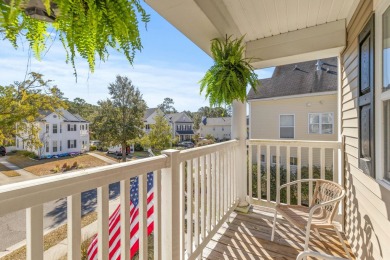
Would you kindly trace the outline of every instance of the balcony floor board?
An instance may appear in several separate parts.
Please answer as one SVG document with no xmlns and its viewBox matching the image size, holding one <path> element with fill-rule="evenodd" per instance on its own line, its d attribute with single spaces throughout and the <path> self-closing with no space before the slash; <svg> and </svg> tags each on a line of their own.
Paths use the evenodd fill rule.
<svg viewBox="0 0 390 260">
<path fill-rule="evenodd" d="M 258 206 L 254 206 L 249 214 L 238 213 L 236 212 L 231 213 L 229 220 L 225 223 L 222 226 L 207 245 L 202 254 L 202 259 L 280 259 L 293 260 L 304 249 L 304 232 L 293 226 L 283 219 L 279 218 L 274 242 L 270 241 L 273 221 L 273 210 L 269 208 Z M 341 257 L 346 257 L 335 232 L 330 230 L 320 230 L 321 239 L 312 232 L 309 245 L 309 249 L 311 250 Z M 352 255 L 350 248 L 346 240 L 345 241 Z"/>
</svg>

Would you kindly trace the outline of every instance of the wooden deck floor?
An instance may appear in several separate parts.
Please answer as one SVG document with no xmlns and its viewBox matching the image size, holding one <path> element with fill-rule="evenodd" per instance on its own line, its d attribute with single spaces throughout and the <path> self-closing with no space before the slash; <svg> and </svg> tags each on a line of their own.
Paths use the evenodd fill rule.
<svg viewBox="0 0 390 260">
<path fill-rule="evenodd" d="M 254 206 L 250 214 L 244 214 L 233 212 L 228 222 L 224 223 L 217 233 L 209 243 L 203 252 L 203 259 L 289 259 L 293 260 L 304 249 L 304 233 L 300 230 L 292 226 L 283 219 L 279 219 L 274 243 L 270 241 L 271 235 L 273 216 L 273 211 L 267 208 Z M 346 257 L 344 252 L 335 232 L 324 230 L 320 231 L 321 238 L 317 237 L 312 231 L 309 245 L 309 249 L 318 252 L 324 252 L 328 254 L 342 257 Z"/>
</svg>

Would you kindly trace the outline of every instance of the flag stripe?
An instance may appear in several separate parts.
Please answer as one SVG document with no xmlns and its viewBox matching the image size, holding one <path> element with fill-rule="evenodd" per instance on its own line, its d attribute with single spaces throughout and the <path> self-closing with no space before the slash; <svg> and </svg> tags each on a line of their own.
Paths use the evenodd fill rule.
<svg viewBox="0 0 390 260">
<path fill-rule="evenodd" d="M 139 208 L 138 204 L 139 194 L 138 177 L 131 178 L 130 201 L 130 257 L 133 257 L 139 249 Z M 121 242 L 120 237 L 121 228 L 120 217 L 120 204 L 118 206 L 109 218 L 109 260 L 113 260 L 120 259 L 121 250 L 120 249 Z M 153 220 L 154 209 L 153 198 L 154 200 L 153 181 L 153 173 L 147 173 L 147 197 L 146 201 L 147 205 L 147 235 L 149 235 L 153 232 L 154 226 L 154 218 Z M 96 234 L 87 250 L 88 260 L 97 260 L 98 246 L 98 238 Z"/>
</svg>

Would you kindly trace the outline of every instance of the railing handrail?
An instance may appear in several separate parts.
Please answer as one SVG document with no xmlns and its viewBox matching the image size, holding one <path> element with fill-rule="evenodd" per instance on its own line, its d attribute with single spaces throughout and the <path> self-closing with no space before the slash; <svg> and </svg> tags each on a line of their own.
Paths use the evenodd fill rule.
<svg viewBox="0 0 390 260">
<path fill-rule="evenodd" d="M 113 183 L 115 183 L 125 179 L 129 179 L 146 173 L 168 167 L 170 167 L 168 158 L 165 154 L 160 156 L 152 157 L 118 164 L 103 166 L 80 170 L 64 174 L 36 179 L 17 183 L 0 186 L 0 216 L 19 210 L 24 209 L 82 192 Z"/>
<path fill-rule="evenodd" d="M 225 147 L 225 146 L 229 147 L 233 147 L 237 145 L 238 145 L 239 141 L 237 140 L 231 140 L 229 141 L 223 142 L 209 145 L 195 148 L 191 149 L 185 150 L 180 151 L 180 157 L 179 161 L 185 161 L 192 158 L 197 157 L 215 152 L 221 150 L 221 148 Z"/>
<path fill-rule="evenodd" d="M 248 144 L 246 145 L 259 145 L 257 144 L 265 145 L 269 145 L 274 146 L 278 145 L 282 146 L 303 147 L 324 148 L 330 148 L 339 149 L 341 146 L 341 142 L 337 141 L 327 141 L 305 140 L 298 140 L 294 139 L 294 140 L 272 139 L 248 139 L 246 143 Z"/>
</svg>

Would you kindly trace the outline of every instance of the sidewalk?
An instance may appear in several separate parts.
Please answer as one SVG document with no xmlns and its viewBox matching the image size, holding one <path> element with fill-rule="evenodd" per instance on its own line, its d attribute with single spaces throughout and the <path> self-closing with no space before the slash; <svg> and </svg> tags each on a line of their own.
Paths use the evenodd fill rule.
<svg viewBox="0 0 390 260">
<path fill-rule="evenodd" d="M 97 158 L 103 161 L 104 161 L 109 164 L 117 164 L 118 162 L 118 161 L 111 159 L 110 159 L 106 157 L 92 152 L 88 152 L 87 154 Z"/>
<path fill-rule="evenodd" d="M 15 165 L 7 161 L 7 157 L 2 157 L 4 158 L 0 158 L 0 163 L 1 163 L 8 168 L 17 172 L 21 175 L 19 176 L 11 177 L 1 176 L 0 181 L 0 185 L 8 184 L 18 182 L 34 179 L 39 178 L 39 177 L 23 169 L 21 169 Z"/>
</svg>

